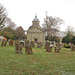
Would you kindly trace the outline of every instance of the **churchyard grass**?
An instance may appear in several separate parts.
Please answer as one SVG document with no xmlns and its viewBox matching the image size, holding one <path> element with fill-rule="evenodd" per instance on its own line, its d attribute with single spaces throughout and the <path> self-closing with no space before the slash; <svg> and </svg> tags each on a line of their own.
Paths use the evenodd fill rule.
<svg viewBox="0 0 75 75">
<path fill-rule="evenodd" d="M 61 49 L 60 53 L 55 53 L 53 48 L 53 51 L 51 53 L 47 52 L 46 51 L 44 48 L 45 47 L 39 48 L 33 48 L 33 54 L 31 55 L 27 55 L 25 54 L 25 50 L 23 47 L 23 54 L 15 54 L 15 48 L 16 47 L 12 46 L 7 45 L 6 47 L 1 47 L 0 45 L 0 75 L 75 75 L 75 54 L 74 50 L 73 53 L 70 49 L 64 48 Z"/>
</svg>

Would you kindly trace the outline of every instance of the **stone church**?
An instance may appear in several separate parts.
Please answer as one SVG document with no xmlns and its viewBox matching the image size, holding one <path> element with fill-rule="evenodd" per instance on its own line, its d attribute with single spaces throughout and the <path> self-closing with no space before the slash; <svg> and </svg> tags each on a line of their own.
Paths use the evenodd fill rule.
<svg viewBox="0 0 75 75">
<path fill-rule="evenodd" d="M 34 41 L 35 43 L 39 42 L 44 43 L 45 41 L 45 35 L 43 30 L 40 26 L 40 22 L 38 18 L 37 17 L 36 15 L 32 22 L 32 24 L 29 28 L 27 32 L 27 40 L 29 40 L 29 42 Z"/>
</svg>

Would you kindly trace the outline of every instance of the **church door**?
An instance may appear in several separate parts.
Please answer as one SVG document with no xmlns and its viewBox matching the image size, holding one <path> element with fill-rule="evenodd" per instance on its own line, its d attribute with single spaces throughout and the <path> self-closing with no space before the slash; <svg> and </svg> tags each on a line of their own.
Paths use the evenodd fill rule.
<svg viewBox="0 0 75 75">
<path fill-rule="evenodd" d="M 37 39 L 34 39 L 35 43 L 37 43 Z"/>
</svg>

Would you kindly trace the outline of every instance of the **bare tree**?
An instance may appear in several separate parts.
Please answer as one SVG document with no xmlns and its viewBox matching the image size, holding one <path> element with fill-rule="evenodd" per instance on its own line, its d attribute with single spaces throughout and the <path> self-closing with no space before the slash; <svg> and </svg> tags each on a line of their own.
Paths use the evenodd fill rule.
<svg viewBox="0 0 75 75">
<path fill-rule="evenodd" d="M 2 30 L 5 25 L 6 19 L 6 13 L 7 15 L 6 10 L 0 3 L 0 30 Z"/>
<path fill-rule="evenodd" d="M 68 25 L 65 32 L 66 36 L 69 32 L 71 35 L 74 35 L 74 28 L 73 27 L 69 25 L 69 27 Z"/>
<path fill-rule="evenodd" d="M 55 34 L 58 30 L 59 32 L 59 26 L 65 22 L 60 18 L 56 17 L 49 16 L 51 17 L 47 16 L 46 17 L 44 20 L 44 21 L 43 25 L 42 23 L 44 31 L 47 32 L 48 39 L 51 35 L 52 37 L 52 34 Z"/>
<path fill-rule="evenodd" d="M 16 24 L 13 22 L 12 21 L 10 18 L 7 18 L 6 21 L 7 27 L 6 25 L 7 28 L 16 29 Z"/>
</svg>

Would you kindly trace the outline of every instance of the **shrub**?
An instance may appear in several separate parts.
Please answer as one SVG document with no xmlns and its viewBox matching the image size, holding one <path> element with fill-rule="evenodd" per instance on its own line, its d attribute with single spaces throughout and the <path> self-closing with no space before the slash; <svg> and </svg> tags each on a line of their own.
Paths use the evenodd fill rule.
<svg viewBox="0 0 75 75">
<path fill-rule="evenodd" d="M 70 45 L 64 45 L 64 48 L 70 48 Z"/>
</svg>

